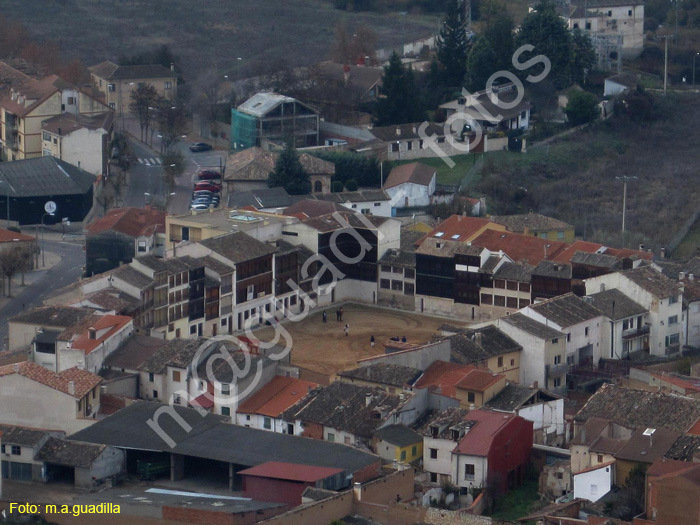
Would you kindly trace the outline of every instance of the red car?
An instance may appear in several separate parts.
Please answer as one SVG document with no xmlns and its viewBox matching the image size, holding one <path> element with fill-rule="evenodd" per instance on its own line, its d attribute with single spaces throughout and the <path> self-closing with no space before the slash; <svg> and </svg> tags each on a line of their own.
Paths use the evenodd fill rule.
<svg viewBox="0 0 700 525">
<path fill-rule="evenodd" d="M 202 170 L 198 175 L 199 180 L 204 180 L 221 179 L 221 175 L 218 171 L 212 170 Z"/>
<path fill-rule="evenodd" d="M 205 190 L 210 191 L 218 194 L 221 190 L 221 186 L 210 181 L 202 181 L 194 184 L 194 191 Z"/>
</svg>

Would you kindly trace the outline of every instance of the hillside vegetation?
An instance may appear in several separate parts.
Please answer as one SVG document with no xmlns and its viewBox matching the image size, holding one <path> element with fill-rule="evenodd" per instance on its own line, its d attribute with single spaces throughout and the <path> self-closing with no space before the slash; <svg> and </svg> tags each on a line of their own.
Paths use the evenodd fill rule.
<svg viewBox="0 0 700 525">
<path fill-rule="evenodd" d="M 700 188 L 699 155 L 700 131 L 695 124 L 700 121 L 700 98 L 692 95 L 669 95 L 666 99 L 656 96 L 658 119 L 648 123 L 633 122 L 625 118 L 613 118 L 547 146 L 532 148 L 525 154 L 499 152 L 486 155 L 483 166 L 469 190 L 472 195 L 486 195 L 490 205 L 489 213 L 525 213 L 531 209 L 566 221 L 576 226 L 577 234 L 592 240 L 621 245 L 623 182 L 615 178 L 626 175 L 639 177 L 629 183 L 627 192 L 626 245 L 631 246 L 641 242 L 657 248 L 668 243 L 679 229 L 700 205 Z"/>
<path fill-rule="evenodd" d="M 402 41 L 429 35 L 437 30 L 437 16 L 400 16 L 398 12 L 377 13 L 373 12 L 354 13 L 334 8 L 333 3 L 320 0 L 266 0 L 262 2 L 251 2 L 247 0 L 205 0 L 194 2 L 190 0 L 1 0 L 2 14 L 24 23 L 37 40 L 49 40 L 57 42 L 65 59 L 78 58 L 89 65 L 105 60 L 142 53 L 166 44 L 180 58 L 186 73 L 213 66 L 221 71 L 249 75 L 285 66 L 303 65 L 327 58 L 334 39 L 336 24 L 344 20 L 350 29 L 367 26 L 377 33 L 379 47 L 395 45 Z"/>
</svg>

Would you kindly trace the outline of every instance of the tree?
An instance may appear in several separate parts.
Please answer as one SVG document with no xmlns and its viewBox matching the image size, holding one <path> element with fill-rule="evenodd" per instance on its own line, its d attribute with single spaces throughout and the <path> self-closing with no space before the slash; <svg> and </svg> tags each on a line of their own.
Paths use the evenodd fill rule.
<svg viewBox="0 0 700 525">
<path fill-rule="evenodd" d="M 519 62 L 523 63 L 537 55 L 543 55 L 548 58 L 551 64 L 551 70 L 549 74 L 555 86 L 560 89 L 571 84 L 571 74 L 572 38 L 564 20 L 556 12 L 555 5 L 548 0 L 543 0 L 535 6 L 535 10 L 525 17 L 517 37 L 517 45 L 520 46 L 528 44 L 534 46 L 533 51 L 523 53 L 519 58 Z M 525 70 L 522 74 L 529 75 L 539 75 L 545 66 L 537 65 Z"/>
<path fill-rule="evenodd" d="M 399 124 L 422 121 L 425 116 L 423 105 L 416 87 L 414 74 L 411 67 L 405 68 L 398 55 L 395 51 L 390 57 L 389 64 L 384 67 L 384 73 L 382 87 L 383 98 L 379 99 L 376 106 L 376 121 L 379 126 Z"/>
<path fill-rule="evenodd" d="M 503 70 L 513 70 L 512 59 L 514 51 L 514 22 L 512 17 L 503 4 L 492 1 L 493 9 L 493 16 L 488 22 L 483 33 L 483 38 L 489 43 L 495 54 L 495 59 L 492 68 L 493 72 Z"/>
<path fill-rule="evenodd" d="M 103 190 L 100 196 L 95 197 L 95 201 L 102 209 L 102 215 L 104 216 L 111 205 L 115 202 L 115 198 L 112 194 L 107 192 L 103 188 Z"/>
<path fill-rule="evenodd" d="M 311 183 L 308 175 L 299 161 L 298 154 L 292 143 L 288 142 L 277 160 L 274 171 L 269 174 L 268 187 L 282 187 L 291 195 L 304 195 L 311 192 Z"/>
<path fill-rule="evenodd" d="M 171 147 L 165 151 L 164 155 L 161 157 L 164 173 L 164 180 L 168 186 L 168 191 L 170 192 L 174 191 L 177 176 L 181 175 L 184 172 L 186 164 L 186 160 L 183 154 L 178 150 Z"/>
<path fill-rule="evenodd" d="M 141 142 L 144 142 L 144 136 L 148 136 L 148 130 L 153 119 L 152 112 L 158 100 L 159 96 L 155 88 L 148 83 L 144 83 L 129 94 L 131 100 L 129 105 L 130 111 L 138 116 L 141 133 Z"/>
<path fill-rule="evenodd" d="M 337 193 L 342 192 L 344 187 L 342 182 L 338 180 L 334 180 L 332 183 L 331 188 L 332 193 Z"/>
<path fill-rule="evenodd" d="M 467 72 L 465 80 L 469 90 L 476 91 L 485 89 L 488 78 L 498 69 L 494 69 L 497 58 L 496 54 L 488 40 L 484 37 L 479 37 L 471 49 L 467 64 Z"/>
<path fill-rule="evenodd" d="M 462 0 L 449 0 L 445 17 L 437 39 L 437 53 L 438 59 L 443 69 L 443 82 L 450 87 L 460 87 L 465 75 L 468 50 L 468 44 L 467 29 L 464 4 Z"/>
<path fill-rule="evenodd" d="M 358 189 L 358 184 L 356 180 L 355 179 L 351 179 L 346 182 L 345 187 L 347 191 L 357 191 Z"/>
<path fill-rule="evenodd" d="M 161 138 L 161 145 L 160 150 L 162 154 L 170 149 L 187 132 L 188 126 L 188 121 L 182 105 L 173 105 L 173 102 L 166 98 L 162 97 L 157 100 L 154 119 Z"/>
<path fill-rule="evenodd" d="M 587 72 L 596 64 L 596 56 L 590 36 L 586 33 L 582 32 L 579 28 L 575 28 L 572 33 L 571 77 L 573 82 L 582 85 L 586 84 L 586 78 Z"/>
<path fill-rule="evenodd" d="M 11 280 L 13 276 L 27 268 L 31 262 L 31 257 L 33 252 L 22 246 L 15 246 L 0 252 L 0 271 L 5 278 L 6 276 L 8 283 L 8 291 L 7 296 L 12 298 L 11 289 Z"/>
<path fill-rule="evenodd" d="M 598 118 L 599 114 L 597 97 L 593 94 L 588 92 L 576 89 L 571 89 L 568 94 L 568 102 L 565 111 L 569 121 L 572 125 L 576 126 L 590 122 Z"/>
</svg>

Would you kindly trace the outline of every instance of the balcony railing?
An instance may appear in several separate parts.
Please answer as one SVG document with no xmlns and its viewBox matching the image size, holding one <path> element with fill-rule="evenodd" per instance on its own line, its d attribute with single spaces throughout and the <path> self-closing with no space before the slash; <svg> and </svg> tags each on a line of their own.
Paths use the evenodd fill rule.
<svg viewBox="0 0 700 525">
<path fill-rule="evenodd" d="M 547 377 L 558 377 L 563 375 L 567 373 L 568 369 L 568 366 L 565 362 L 560 364 L 547 364 L 546 367 Z"/>
<path fill-rule="evenodd" d="M 649 334 L 650 329 L 650 325 L 646 325 L 638 329 L 634 329 L 626 330 L 622 332 L 622 338 L 625 340 L 636 339 L 634 338 L 642 337 Z"/>
<path fill-rule="evenodd" d="M 232 312 L 232 305 L 229 305 L 225 306 L 221 306 L 220 311 L 220 315 L 222 316 L 228 314 Z"/>
</svg>

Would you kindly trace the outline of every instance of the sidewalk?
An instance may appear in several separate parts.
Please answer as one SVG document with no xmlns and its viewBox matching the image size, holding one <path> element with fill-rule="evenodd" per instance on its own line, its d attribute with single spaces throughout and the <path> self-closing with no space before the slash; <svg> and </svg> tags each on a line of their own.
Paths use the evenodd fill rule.
<svg viewBox="0 0 700 525">
<path fill-rule="evenodd" d="M 28 287 L 36 282 L 49 270 L 61 262 L 62 258 L 56 254 L 48 251 L 38 255 L 38 267 L 30 271 L 24 273 L 24 286 L 22 286 L 22 274 L 15 275 L 11 280 L 11 289 L 12 297 L 5 296 L 6 290 L 6 283 L 4 283 L 3 291 L 3 295 L 0 295 L 0 309 L 4 308 L 9 302 L 24 291 Z"/>
</svg>

